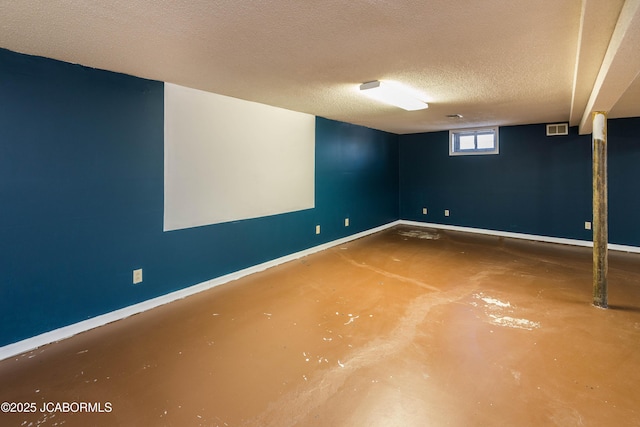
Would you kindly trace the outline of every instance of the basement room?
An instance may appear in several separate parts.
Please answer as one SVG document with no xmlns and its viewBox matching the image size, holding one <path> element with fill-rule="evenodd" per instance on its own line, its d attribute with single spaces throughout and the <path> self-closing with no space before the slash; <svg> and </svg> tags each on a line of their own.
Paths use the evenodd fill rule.
<svg viewBox="0 0 640 427">
<path fill-rule="evenodd" d="M 0 1 L 0 426 L 134 426 L 297 427 L 640 426 L 640 11 L 640 0 L 386 1 L 145 1 Z"/>
</svg>

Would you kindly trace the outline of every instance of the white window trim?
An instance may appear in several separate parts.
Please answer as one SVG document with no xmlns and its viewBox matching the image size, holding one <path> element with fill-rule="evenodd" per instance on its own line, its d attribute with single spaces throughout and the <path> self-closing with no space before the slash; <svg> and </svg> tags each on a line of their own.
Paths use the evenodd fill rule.
<svg viewBox="0 0 640 427">
<path fill-rule="evenodd" d="M 452 156 L 484 155 L 490 155 L 499 154 L 499 126 L 493 127 L 474 128 L 466 129 L 449 130 L 449 155 Z M 493 131 L 495 135 L 495 148 L 490 150 L 479 150 L 477 149 L 473 150 L 455 151 L 454 146 L 455 136 L 461 134 L 483 132 L 481 131 Z"/>
</svg>

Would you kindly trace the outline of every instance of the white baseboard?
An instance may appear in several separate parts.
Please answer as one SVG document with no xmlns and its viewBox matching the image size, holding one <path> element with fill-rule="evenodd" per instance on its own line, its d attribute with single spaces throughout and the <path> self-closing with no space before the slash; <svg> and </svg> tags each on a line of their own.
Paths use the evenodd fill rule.
<svg viewBox="0 0 640 427">
<path fill-rule="evenodd" d="M 154 308 L 244 277 L 290 261 L 298 259 L 329 248 L 379 232 L 397 225 L 398 220 L 384 225 L 304 250 L 219 277 L 176 291 L 79 322 L 10 344 L 0 347 L 0 361 L 35 349 L 44 345 L 63 340 L 78 334 Z"/>
<path fill-rule="evenodd" d="M 587 247 L 593 247 L 593 242 L 589 241 L 573 239 L 560 238 L 520 233 L 508 232 L 493 230 L 440 224 L 403 220 L 399 220 L 397 224 L 456 231 L 503 237 L 543 242 L 560 244 Z M 609 243 L 607 248 L 611 250 L 635 253 L 640 253 L 640 247 L 614 244 Z"/>
<path fill-rule="evenodd" d="M 14 343 L 0 347 L 0 361 L 35 349 L 44 345 L 63 340 L 75 335 L 154 308 L 238 279 L 299 258 L 382 231 L 397 225 L 404 225 L 447 230 L 528 240 L 586 247 L 592 247 L 594 242 L 572 239 L 568 239 L 474 228 L 404 220 L 399 220 L 381 226 L 282 257 L 219 277 L 161 296 L 54 330 Z M 640 253 L 640 247 L 609 244 L 609 249 L 617 251 Z"/>
</svg>

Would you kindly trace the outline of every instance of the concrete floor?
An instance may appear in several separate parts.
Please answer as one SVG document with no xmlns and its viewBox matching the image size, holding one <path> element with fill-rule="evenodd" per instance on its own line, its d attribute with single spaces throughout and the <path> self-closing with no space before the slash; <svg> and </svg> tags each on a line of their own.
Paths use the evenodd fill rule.
<svg viewBox="0 0 640 427">
<path fill-rule="evenodd" d="M 591 253 L 589 249 L 403 227 L 397 227 L 260 273 L 14 358 L 0 362 L 0 402 L 36 402 L 36 413 L 0 414 L 1 426 L 350 426 L 640 426 L 640 256 L 610 252 L 609 310 L 591 306 Z M 111 412 L 83 413 L 39 411 L 44 402 L 92 402 Z"/>
</svg>

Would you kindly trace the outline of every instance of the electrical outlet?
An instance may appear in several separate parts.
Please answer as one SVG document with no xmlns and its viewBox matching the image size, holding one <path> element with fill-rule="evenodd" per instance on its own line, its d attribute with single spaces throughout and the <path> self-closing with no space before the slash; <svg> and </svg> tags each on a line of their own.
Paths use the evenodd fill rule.
<svg viewBox="0 0 640 427">
<path fill-rule="evenodd" d="M 592 228 L 592 223 L 588 221 L 587 220 L 584 224 L 585 231 L 586 230 L 591 230 Z"/>
<path fill-rule="evenodd" d="M 450 216 L 450 212 L 448 209 L 444 211 L 444 213 L 445 217 L 449 217 Z"/>
<path fill-rule="evenodd" d="M 315 229 L 316 234 L 320 234 L 320 225 L 316 225 L 316 231 Z"/>
<path fill-rule="evenodd" d="M 135 269 L 137 270 L 133 270 L 133 284 L 138 284 L 142 282 L 143 280 L 143 270 L 141 269 Z"/>
<path fill-rule="evenodd" d="M 423 215 L 427 215 L 427 209 L 426 207 L 422 209 L 422 213 Z"/>
<path fill-rule="evenodd" d="M 344 222 L 344 226 L 347 227 L 349 226 L 349 218 L 345 218 Z"/>
</svg>

